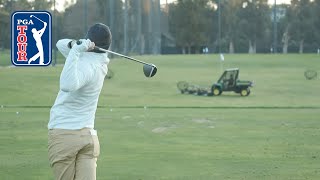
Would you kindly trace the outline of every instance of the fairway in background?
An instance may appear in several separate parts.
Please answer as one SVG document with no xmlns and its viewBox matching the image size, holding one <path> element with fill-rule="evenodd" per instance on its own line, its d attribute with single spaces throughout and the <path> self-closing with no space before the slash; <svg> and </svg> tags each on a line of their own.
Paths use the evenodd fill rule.
<svg viewBox="0 0 320 180">
<path fill-rule="evenodd" d="M 307 68 L 320 69 L 319 56 L 315 55 L 225 55 L 225 60 L 223 64 L 224 69 L 236 67 L 240 69 L 240 79 L 254 81 L 254 86 L 249 97 L 242 97 L 232 92 L 224 92 L 220 97 L 204 97 L 185 95 L 180 94 L 176 86 L 178 81 L 185 81 L 202 86 L 212 87 L 210 86 L 217 81 L 221 74 L 219 55 L 193 55 L 183 56 L 172 56 L 141 56 L 140 59 L 157 65 L 158 69 L 157 75 L 152 78 L 147 78 L 143 75 L 141 66 L 125 59 L 113 59 L 108 67 L 113 70 L 115 74 L 114 78 L 106 81 L 99 100 L 99 106 L 155 106 L 174 107 L 178 106 L 207 107 L 280 107 L 319 107 L 320 98 L 319 93 L 320 86 L 319 79 L 309 81 L 305 79 L 304 73 Z M 0 89 L 0 93 L 3 97 L 0 100 L 0 105 L 41 106 L 52 106 L 58 90 L 59 78 L 62 67 L 57 65 L 56 67 L 40 68 L 1 68 L 0 75 L 2 85 Z"/>
</svg>

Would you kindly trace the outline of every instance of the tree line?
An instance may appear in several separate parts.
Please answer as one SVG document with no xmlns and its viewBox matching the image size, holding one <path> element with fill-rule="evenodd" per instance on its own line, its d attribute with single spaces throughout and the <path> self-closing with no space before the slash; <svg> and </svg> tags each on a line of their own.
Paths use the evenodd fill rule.
<svg viewBox="0 0 320 180">
<path fill-rule="evenodd" d="M 320 45 L 320 0 L 292 0 L 290 4 L 273 5 L 268 4 L 268 0 L 219 0 L 183 0 L 179 0 L 174 4 L 170 4 L 169 18 L 171 32 L 176 39 L 176 43 L 188 53 L 193 46 L 197 49 L 202 46 L 209 46 L 214 52 L 237 53 L 276 52 L 283 53 L 294 52 L 292 53 L 316 52 Z"/>
<path fill-rule="evenodd" d="M 83 37 L 87 28 L 95 22 L 102 22 L 110 26 L 113 36 L 112 50 L 125 53 L 150 54 L 159 54 L 169 47 L 177 53 L 200 53 L 202 48 L 208 47 L 211 53 L 268 53 L 272 52 L 285 53 L 305 53 L 316 52 L 320 47 L 320 0 L 291 0 L 291 4 L 281 4 L 276 5 L 268 4 L 268 0 L 178 0 L 167 5 L 160 5 L 160 0 L 91 0 L 65 1 L 66 10 L 60 12 L 54 9 L 53 0 L 38 0 L 34 1 L 22 0 L 0 0 L 0 48 L 10 48 L 10 21 L 11 13 L 18 10 L 48 10 L 53 16 L 53 44 L 59 39 L 68 37 L 77 39 Z"/>
</svg>

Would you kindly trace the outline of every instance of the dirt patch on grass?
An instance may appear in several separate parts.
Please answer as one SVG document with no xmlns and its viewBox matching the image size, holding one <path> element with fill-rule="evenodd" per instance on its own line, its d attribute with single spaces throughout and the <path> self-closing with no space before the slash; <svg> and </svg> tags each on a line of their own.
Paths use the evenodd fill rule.
<svg viewBox="0 0 320 180">
<path fill-rule="evenodd" d="M 163 133 L 165 132 L 170 128 L 166 127 L 156 127 L 158 128 L 154 128 L 152 131 L 152 132 L 157 133 Z"/>
<path fill-rule="evenodd" d="M 136 124 L 139 126 L 143 126 L 144 125 L 144 121 L 140 121 Z"/>
<path fill-rule="evenodd" d="M 132 117 L 130 116 L 123 116 L 122 119 L 130 119 Z"/>
<path fill-rule="evenodd" d="M 169 126 L 165 126 L 157 127 L 153 129 L 152 128 L 152 132 L 157 133 L 164 133 L 169 131 L 169 130 L 177 128 L 177 126 L 175 125 L 167 125 Z"/>
<path fill-rule="evenodd" d="M 204 118 L 199 118 L 201 119 L 192 119 L 193 122 L 198 123 L 202 123 L 200 124 L 207 123 L 211 123 L 212 121 L 208 119 Z"/>
</svg>

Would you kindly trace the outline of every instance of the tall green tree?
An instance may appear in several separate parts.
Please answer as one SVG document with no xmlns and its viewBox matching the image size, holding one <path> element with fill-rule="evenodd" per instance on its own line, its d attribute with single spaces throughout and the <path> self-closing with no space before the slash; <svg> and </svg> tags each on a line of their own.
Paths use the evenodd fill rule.
<svg viewBox="0 0 320 180">
<path fill-rule="evenodd" d="M 176 40 L 177 45 L 183 48 L 184 52 L 191 53 L 191 47 L 193 47 L 198 50 L 201 46 L 208 45 L 211 34 L 210 29 L 212 26 L 212 17 L 213 9 L 209 4 L 209 0 L 178 0 L 177 3 L 170 4 L 169 11 L 169 21 L 170 31 Z"/>
<path fill-rule="evenodd" d="M 228 44 L 229 53 L 234 53 L 235 51 L 235 41 L 236 41 L 239 34 L 238 28 L 239 26 L 239 20 L 238 13 L 242 6 L 242 1 L 236 0 L 220 0 L 220 3 L 221 7 L 216 6 L 218 8 L 216 12 L 220 9 L 221 15 L 220 20 L 221 18 L 221 22 L 222 38 L 224 42 L 225 40 Z M 212 1 L 218 5 L 219 4 L 218 2 L 219 0 Z"/>
<path fill-rule="evenodd" d="M 314 32 L 315 28 L 314 23 L 314 18 L 312 12 L 311 0 L 292 0 L 291 3 L 291 23 L 292 25 L 290 27 L 289 32 L 291 36 L 294 41 L 298 42 L 299 46 L 299 53 L 303 53 L 304 51 L 304 46 L 305 40 L 312 39 L 313 37 Z"/>
<path fill-rule="evenodd" d="M 312 8 L 313 6 L 313 11 L 314 25 L 315 31 L 313 31 L 318 33 L 315 33 L 315 37 L 314 37 L 317 44 L 318 48 L 320 48 L 320 20 L 320 0 L 314 0 L 313 3 Z"/>
<path fill-rule="evenodd" d="M 288 52 L 289 43 L 291 38 L 291 36 L 289 32 L 290 26 L 291 26 L 291 22 L 293 17 L 292 10 L 290 6 L 291 5 L 283 5 L 285 4 L 278 6 L 278 10 L 280 8 L 284 8 L 286 12 L 285 15 L 285 17 L 279 20 L 278 26 L 279 32 L 278 34 L 281 39 L 282 47 L 282 52 L 283 54 L 287 54 Z"/>
<path fill-rule="evenodd" d="M 239 16 L 239 26 L 241 33 L 242 37 L 243 36 L 248 40 L 249 48 L 248 52 L 251 53 L 256 53 L 257 41 L 265 36 L 269 25 L 271 24 L 270 19 L 270 10 L 268 4 L 268 0 L 242 0 L 242 7 L 239 11 L 238 18 Z"/>
</svg>

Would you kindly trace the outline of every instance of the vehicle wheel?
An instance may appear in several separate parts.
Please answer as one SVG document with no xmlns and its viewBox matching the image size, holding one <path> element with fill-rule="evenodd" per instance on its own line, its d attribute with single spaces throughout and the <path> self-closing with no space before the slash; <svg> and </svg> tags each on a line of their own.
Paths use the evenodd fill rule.
<svg viewBox="0 0 320 180">
<path fill-rule="evenodd" d="M 221 89 L 220 89 L 217 87 L 213 87 L 212 92 L 213 95 L 216 96 L 220 95 L 222 93 Z"/>
<path fill-rule="evenodd" d="M 240 92 L 241 96 L 248 96 L 250 93 L 250 89 L 248 88 L 246 89 L 242 89 Z"/>
<path fill-rule="evenodd" d="M 304 73 L 304 75 L 307 80 L 311 80 L 316 78 L 317 76 L 317 72 L 314 70 L 306 70 Z"/>
<path fill-rule="evenodd" d="M 179 90 L 180 90 L 182 94 L 187 91 L 189 84 L 188 83 L 184 81 L 181 81 L 177 83 L 177 86 Z"/>
</svg>

